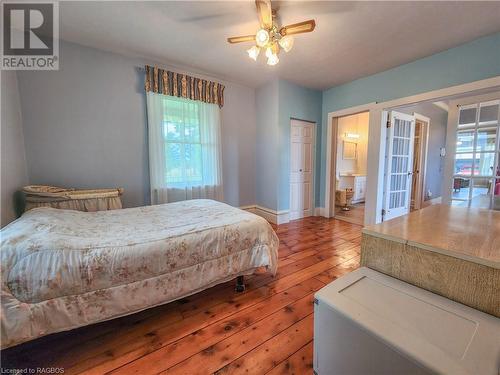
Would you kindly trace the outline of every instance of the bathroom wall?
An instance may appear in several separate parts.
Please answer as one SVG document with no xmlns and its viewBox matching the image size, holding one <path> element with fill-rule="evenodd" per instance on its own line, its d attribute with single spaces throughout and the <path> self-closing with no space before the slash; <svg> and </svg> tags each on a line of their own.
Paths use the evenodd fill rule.
<svg viewBox="0 0 500 375">
<path fill-rule="evenodd" d="M 368 135 L 369 117 L 369 112 L 349 116 L 345 116 L 338 119 L 337 146 L 337 169 L 336 167 L 337 179 L 341 173 L 342 174 L 352 173 L 355 174 L 366 175 L 367 161 Z M 356 159 L 344 159 L 343 154 L 344 142 L 353 142 L 357 144 L 357 155 Z M 346 137 L 346 133 L 358 134 L 359 138 L 350 139 Z"/>
</svg>

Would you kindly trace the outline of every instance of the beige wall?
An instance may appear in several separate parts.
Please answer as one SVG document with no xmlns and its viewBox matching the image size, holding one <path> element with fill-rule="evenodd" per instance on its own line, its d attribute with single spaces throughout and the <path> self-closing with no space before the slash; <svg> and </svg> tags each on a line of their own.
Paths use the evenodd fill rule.
<svg viewBox="0 0 500 375">
<path fill-rule="evenodd" d="M 367 161 L 368 138 L 369 112 L 342 117 L 338 119 L 337 158 L 337 178 L 340 174 L 347 173 L 352 173 L 366 175 Z M 353 142 L 357 143 L 357 159 L 353 160 L 347 159 L 343 159 L 343 151 L 344 141 Z M 361 136 L 357 139 L 347 139 L 345 136 L 346 133 L 355 133 Z"/>
</svg>

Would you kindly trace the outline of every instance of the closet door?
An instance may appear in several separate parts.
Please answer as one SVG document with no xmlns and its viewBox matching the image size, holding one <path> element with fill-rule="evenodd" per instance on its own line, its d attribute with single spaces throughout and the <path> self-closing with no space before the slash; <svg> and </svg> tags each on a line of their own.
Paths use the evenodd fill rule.
<svg viewBox="0 0 500 375">
<path fill-rule="evenodd" d="M 393 111 L 389 113 L 390 119 L 388 131 L 386 169 L 385 208 L 384 221 L 409 213 L 410 207 L 411 189 L 411 185 L 413 170 L 413 148 L 415 128 L 415 120 L 414 116 Z"/>
<path fill-rule="evenodd" d="M 313 213 L 313 204 L 312 200 L 313 186 L 313 161 L 314 139 L 314 124 L 307 122 L 292 119 L 291 124 L 290 173 L 290 220 L 311 216 Z"/>
</svg>

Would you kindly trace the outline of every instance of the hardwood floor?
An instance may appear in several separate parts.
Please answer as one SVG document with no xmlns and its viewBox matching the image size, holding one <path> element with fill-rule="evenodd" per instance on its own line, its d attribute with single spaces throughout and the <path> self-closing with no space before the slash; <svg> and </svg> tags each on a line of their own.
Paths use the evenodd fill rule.
<svg viewBox="0 0 500 375">
<path fill-rule="evenodd" d="M 337 219 L 346 221 L 351 223 L 356 224 L 362 225 L 364 223 L 365 209 L 365 203 L 350 204 L 350 211 L 343 211 L 341 206 L 335 206 L 335 216 Z"/>
<path fill-rule="evenodd" d="M 219 285 L 185 299 L 125 317 L 46 337 L 2 351 L 2 368 L 64 368 L 65 374 L 212 374 L 237 374 L 241 373 L 260 374 L 312 374 L 313 302 L 314 293 L 332 280 L 358 267 L 361 236 L 361 226 L 338 220 L 313 217 L 274 227 L 280 239 L 278 274 L 274 278 L 263 271 L 245 278 L 246 292 L 234 293 L 234 281 Z"/>
</svg>

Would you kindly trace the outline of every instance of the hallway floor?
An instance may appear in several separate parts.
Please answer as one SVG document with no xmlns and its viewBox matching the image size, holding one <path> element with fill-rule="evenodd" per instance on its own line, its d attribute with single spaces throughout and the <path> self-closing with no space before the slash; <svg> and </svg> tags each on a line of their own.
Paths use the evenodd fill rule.
<svg viewBox="0 0 500 375">
<path fill-rule="evenodd" d="M 364 222 L 365 204 L 364 202 L 362 203 L 352 204 L 349 206 L 350 210 L 348 211 L 343 211 L 341 206 L 335 206 L 335 215 L 337 219 L 346 221 L 354 224 L 363 225 Z"/>
</svg>

